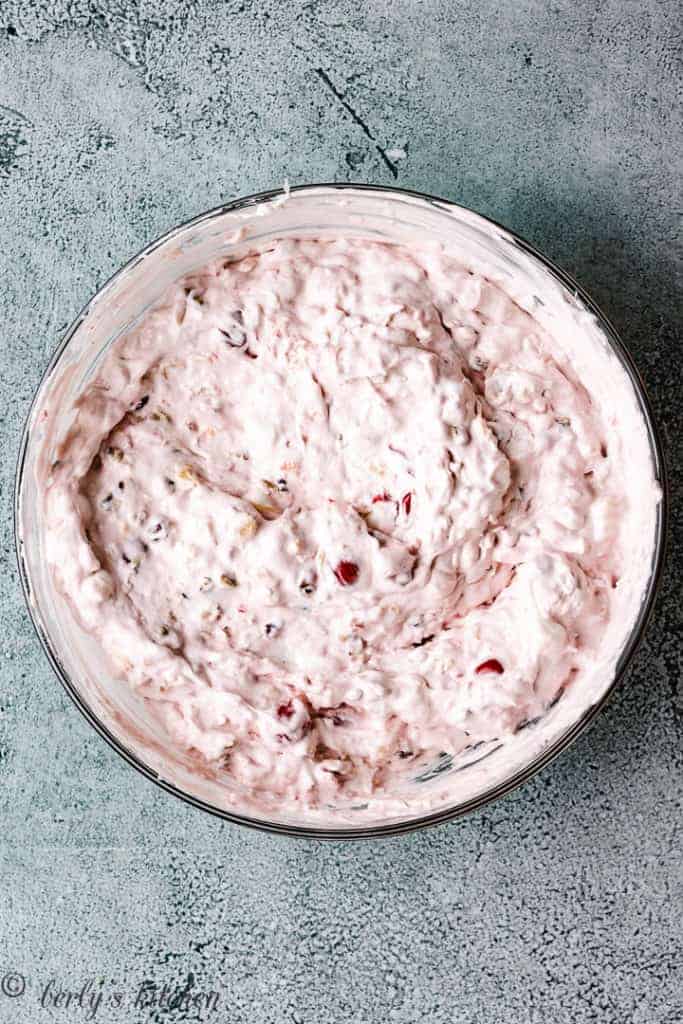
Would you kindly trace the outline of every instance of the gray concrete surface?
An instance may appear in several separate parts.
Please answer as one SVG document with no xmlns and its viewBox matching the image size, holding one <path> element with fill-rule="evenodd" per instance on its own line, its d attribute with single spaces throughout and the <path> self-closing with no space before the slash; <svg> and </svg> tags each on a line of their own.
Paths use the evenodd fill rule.
<svg viewBox="0 0 683 1024">
<path fill-rule="evenodd" d="M 2 590 L 0 612 L 0 1020 L 4 1024 L 95 1019 L 114 1022 L 211 1020 L 254 1024 L 418 1024 L 677 1024 L 682 1018 L 681 755 L 681 364 L 675 329 L 677 274 L 675 221 L 681 165 L 677 4 L 671 0 L 576 0 L 451 3 L 446 0 L 263 0 L 259 2 L 83 0 L 26 3 L 4 0 L 0 6 L 0 398 Z M 19 590 L 12 543 L 11 493 L 18 434 L 34 388 L 62 330 L 95 288 L 144 243 L 171 225 L 232 196 L 276 185 L 286 177 L 293 183 L 333 179 L 396 183 L 453 197 L 516 228 L 579 278 L 619 326 L 652 392 L 669 457 L 675 504 L 670 567 L 653 622 L 626 685 L 588 735 L 521 792 L 463 822 L 380 844 L 321 844 L 268 837 L 218 823 L 147 784 L 90 731 L 55 681 L 32 632 Z M 144 983 L 218 993 L 218 1006 L 134 1006 Z M 84 988 L 80 1004 L 65 997 Z"/>
</svg>

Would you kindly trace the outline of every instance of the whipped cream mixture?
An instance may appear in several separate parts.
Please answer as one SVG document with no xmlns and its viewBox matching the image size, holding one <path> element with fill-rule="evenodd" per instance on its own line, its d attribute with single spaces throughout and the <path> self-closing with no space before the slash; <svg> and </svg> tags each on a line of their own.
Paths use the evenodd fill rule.
<svg viewBox="0 0 683 1024">
<path fill-rule="evenodd" d="M 630 501 L 622 459 L 612 459 L 600 406 L 549 335 L 498 287 L 435 247 L 408 248 L 341 238 L 333 241 L 281 241 L 262 254 L 208 267 L 175 285 L 134 330 L 116 342 L 79 402 L 77 415 L 48 481 L 49 558 L 60 587 L 110 662 L 164 725 L 170 745 L 258 796 L 307 807 L 390 792 L 396 779 L 437 757 L 510 735 L 545 713 L 567 687 L 575 688 L 598 657 L 624 570 L 621 525 Z"/>
</svg>

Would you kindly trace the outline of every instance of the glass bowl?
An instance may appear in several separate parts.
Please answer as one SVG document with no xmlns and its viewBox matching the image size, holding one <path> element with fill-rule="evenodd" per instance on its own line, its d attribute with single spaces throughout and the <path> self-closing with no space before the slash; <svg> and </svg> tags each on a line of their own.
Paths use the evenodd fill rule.
<svg viewBox="0 0 683 1024">
<path fill-rule="evenodd" d="M 51 665 L 79 710 L 107 742 L 143 775 L 175 795 L 224 819 L 274 832 L 316 838 L 358 838 L 398 834 L 459 817 L 511 791 L 551 761 L 581 733 L 601 709 L 623 675 L 644 630 L 662 569 L 666 513 L 663 458 L 648 400 L 634 364 L 609 322 L 573 280 L 511 231 L 451 202 L 404 190 L 361 185 L 326 184 L 259 194 L 235 200 L 175 228 L 143 250 L 106 283 L 75 319 L 50 362 L 33 401 L 21 441 L 15 492 L 15 531 L 20 574 L 31 618 Z M 453 756 L 446 753 L 408 780 L 395 801 L 335 806 L 294 814 L 273 804 L 265 812 L 227 780 L 168 746 L 158 727 L 147 720 L 144 707 L 125 684 L 111 676 L 96 645 L 83 631 L 54 585 L 44 557 L 45 541 L 38 473 L 50 461 L 73 416 L 73 401 L 92 378 L 107 348 L 152 306 L 172 281 L 219 257 L 232 258 L 264 248 L 277 237 L 329 237 L 341 234 L 402 244 L 425 239 L 465 245 L 468 252 L 482 260 L 491 276 L 514 284 L 519 302 L 538 316 L 555 303 L 565 304 L 619 372 L 642 421 L 642 436 L 662 495 L 635 558 L 643 585 L 623 623 L 612 668 L 588 687 L 571 688 L 541 719 L 506 740 Z"/>
</svg>

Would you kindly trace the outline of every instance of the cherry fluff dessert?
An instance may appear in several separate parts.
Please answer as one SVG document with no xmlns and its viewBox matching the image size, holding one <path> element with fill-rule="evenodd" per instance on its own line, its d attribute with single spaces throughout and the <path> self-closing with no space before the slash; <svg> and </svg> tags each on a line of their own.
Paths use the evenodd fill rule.
<svg viewBox="0 0 683 1024">
<path fill-rule="evenodd" d="M 565 692 L 582 687 L 604 652 L 629 564 L 629 503 L 643 498 L 628 487 L 628 429 L 617 445 L 613 412 L 534 315 L 459 254 L 436 245 L 411 246 L 340 237 L 278 240 L 262 252 L 212 263 L 178 280 L 134 328 L 115 341 L 77 401 L 73 422 L 45 476 L 46 555 L 57 587 L 117 678 L 133 690 L 174 748 L 263 804 L 312 808 L 389 794 L 407 774 L 439 759 L 510 737 L 545 715 Z"/>
</svg>

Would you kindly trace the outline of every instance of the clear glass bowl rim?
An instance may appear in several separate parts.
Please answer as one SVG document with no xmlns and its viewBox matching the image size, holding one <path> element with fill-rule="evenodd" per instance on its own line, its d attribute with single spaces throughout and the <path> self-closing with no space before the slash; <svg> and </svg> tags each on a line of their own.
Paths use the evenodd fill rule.
<svg viewBox="0 0 683 1024">
<path fill-rule="evenodd" d="M 21 435 L 14 486 L 14 539 L 20 579 L 31 622 L 51 666 L 70 698 L 87 721 L 116 752 L 146 778 L 183 801 L 224 820 L 266 832 L 296 837 L 329 840 L 392 837 L 461 818 L 497 800 L 518 788 L 549 764 L 581 735 L 604 708 L 622 681 L 648 624 L 662 578 L 665 558 L 668 517 L 668 493 L 665 462 L 661 440 L 645 385 L 633 359 L 608 318 L 572 276 L 555 264 L 530 243 L 509 228 L 475 210 L 450 200 L 411 189 L 362 183 L 320 182 L 270 190 L 237 198 L 213 208 L 173 227 L 143 248 L 114 273 L 91 297 L 69 326 L 43 373 L 28 410 Z M 647 430 L 655 477 L 663 492 L 657 511 L 652 569 L 636 621 L 619 658 L 613 681 L 600 699 L 538 756 L 503 782 L 467 801 L 429 813 L 384 825 L 332 828 L 291 825 L 259 819 L 229 811 L 206 802 L 163 779 L 122 743 L 97 717 L 61 665 L 40 612 L 32 603 L 30 574 L 23 555 L 19 521 L 22 486 L 34 409 L 45 386 L 57 368 L 70 341 L 88 314 L 91 307 L 118 277 L 133 270 L 136 264 L 179 233 L 231 211 L 240 210 L 282 198 L 288 194 L 320 189 L 362 191 L 413 198 L 441 208 L 465 211 L 506 232 L 519 248 L 537 260 L 565 287 L 575 294 L 596 319 L 632 383 Z"/>
</svg>

